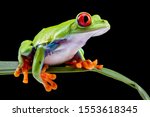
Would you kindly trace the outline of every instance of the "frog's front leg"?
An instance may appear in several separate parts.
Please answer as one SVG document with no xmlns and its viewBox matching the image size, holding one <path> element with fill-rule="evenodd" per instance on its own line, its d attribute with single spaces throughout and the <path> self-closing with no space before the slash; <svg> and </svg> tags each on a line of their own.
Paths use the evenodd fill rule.
<svg viewBox="0 0 150 117">
<path fill-rule="evenodd" d="M 35 79 L 44 85 L 46 91 L 48 91 L 48 92 L 52 90 L 52 89 L 55 90 L 57 89 L 57 84 L 52 80 L 56 79 L 56 75 L 54 74 L 52 74 L 46 73 L 46 69 L 48 68 L 48 65 L 43 65 L 45 57 L 45 49 L 43 45 L 39 45 L 37 48 L 33 61 L 32 68 L 32 73 Z"/>
<path fill-rule="evenodd" d="M 69 64 L 75 67 L 76 68 L 83 68 L 89 70 L 94 69 L 92 68 L 102 69 L 103 67 L 103 65 L 98 65 L 98 60 L 97 59 L 93 61 L 92 61 L 89 59 L 86 60 L 84 56 L 84 52 L 82 48 L 80 49 L 79 50 L 75 55 L 72 60 L 66 63 L 67 64 Z"/>
</svg>

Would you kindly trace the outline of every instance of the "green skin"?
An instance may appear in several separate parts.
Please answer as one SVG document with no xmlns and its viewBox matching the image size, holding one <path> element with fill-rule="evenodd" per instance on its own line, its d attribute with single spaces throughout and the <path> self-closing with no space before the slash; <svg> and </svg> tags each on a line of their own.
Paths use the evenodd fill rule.
<svg viewBox="0 0 150 117">
<path fill-rule="evenodd" d="M 42 81 L 40 77 L 41 70 L 43 66 L 43 64 L 47 64 L 51 66 L 54 65 L 58 65 L 64 63 L 73 59 L 78 59 L 85 60 L 84 56 L 84 52 L 82 48 L 91 37 L 102 35 L 110 29 L 110 26 L 107 20 L 101 19 L 99 15 L 95 15 L 91 16 L 92 23 L 88 26 L 84 27 L 79 25 L 77 21 L 78 14 L 76 18 L 77 19 L 72 19 L 64 22 L 57 25 L 42 29 L 39 33 L 35 36 L 33 41 L 29 40 L 26 40 L 22 42 L 18 53 L 19 67 L 21 68 L 23 64 L 23 56 L 29 57 L 28 56 L 30 55 L 34 47 L 35 53 L 33 57 L 32 69 L 32 73 L 34 78 L 41 83 L 42 83 Z"/>
</svg>

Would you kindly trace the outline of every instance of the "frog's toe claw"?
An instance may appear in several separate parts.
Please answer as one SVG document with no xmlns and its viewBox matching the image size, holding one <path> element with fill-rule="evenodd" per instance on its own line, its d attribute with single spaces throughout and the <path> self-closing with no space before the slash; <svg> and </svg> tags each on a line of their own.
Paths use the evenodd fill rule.
<svg viewBox="0 0 150 117">
<path fill-rule="evenodd" d="M 57 79 L 56 78 L 56 75 L 55 74 L 51 74 L 44 72 L 45 73 L 41 73 L 41 76 L 43 83 L 44 86 L 46 91 L 49 92 L 52 90 L 56 90 L 57 89 L 57 85 L 53 80 Z"/>
</svg>

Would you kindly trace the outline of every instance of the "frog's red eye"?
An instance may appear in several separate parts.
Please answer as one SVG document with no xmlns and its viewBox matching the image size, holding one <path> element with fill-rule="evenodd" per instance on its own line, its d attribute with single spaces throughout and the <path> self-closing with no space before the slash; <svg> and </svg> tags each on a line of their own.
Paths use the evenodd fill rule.
<svg viewBox="0 0 150 117">
<path fill-rule="evenodd" d="M 77 17 L 77 21 L 80 26 L 85 27 L 89 26 L 91 23 L 91 15 L 90 14 L 86 12 L 84 12 L 80 13 Z"/>
</svg>

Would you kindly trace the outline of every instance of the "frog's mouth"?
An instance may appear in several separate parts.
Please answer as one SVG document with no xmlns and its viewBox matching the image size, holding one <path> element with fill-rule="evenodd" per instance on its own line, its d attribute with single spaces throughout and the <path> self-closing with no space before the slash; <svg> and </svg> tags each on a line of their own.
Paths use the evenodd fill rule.
<svg viewBox="0 0 150 117">
<path fill-rule="evenodd" d="M 74 35 L 78 35 L 80 37 L 81 36 L 85 36 L 86 35 L 88 37 L 92 37 L 99 36 L 107 32 L 110 28 L 110 26 L 106 27 L 97 29 L 90 30 L 82 32 L 83 31 L 76 33 L 72 34 Z"/>
</svg>

